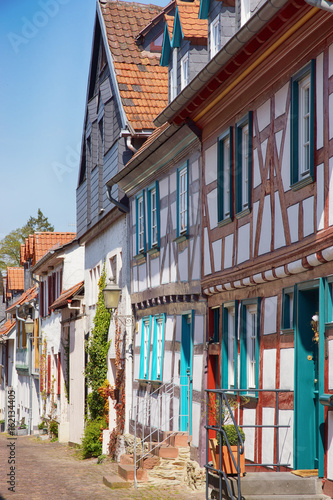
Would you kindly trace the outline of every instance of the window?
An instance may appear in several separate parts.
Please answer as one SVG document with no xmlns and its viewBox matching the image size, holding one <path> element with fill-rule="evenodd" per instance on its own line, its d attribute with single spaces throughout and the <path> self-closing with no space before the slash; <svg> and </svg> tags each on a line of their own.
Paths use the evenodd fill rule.
<svg viewBox="0 0 333 500">
<path fill-rule="evenodd" d="M 304 68 L 296 75 L 292 78 L 291 87 L 291 185 L 294 189 L 298 189 L 314 180 L 314 113 L 315 97 L 314 93 L 315 69 L 315 62 L 313 61 Z"/>
<path fill-rule="evenodd" d="M 231 220 L 232 216 L 232 188 L 231 190 L 232 182 L 232 127 L 228 132 L 222 135 L 218 140 L 218 220 L 221 221 Z"/>
<path fill-rule="evenodd" d="M 155 327 L 153 349 L 152 369 L 151 380 L 162 380 L 163 358 L 164 331 L 164 315 L 159 315 L 154 318 Z"/>
<path fill-rule="evenodd" d="M 163 33 L 162 31 L 150 44 L 150 51 L 153 52 L 162 52 L 163 38 Z"/>
<path fill-rule="evenodd" d="M 164 329 L 165 319 L 165 314 L 160 315 L 147 317 L 148 318 L 143 318 L 141 328 L 141 343 L 140 366 L 140 379 L 162 381 L 163 361 Z"/>
<path fill-rule="evenodd" d="M 241 304 L 241 330 L 240 334 L 241 338 L 240 345 L 240 384 L 241 388 L 252 389 L 258 388 L 258 375 L 259 353 L 259 329 L 258 314 L 260 301 L 259 299 L 254 302 L 248 303 L 246 302 Z"/>
<path fill-rule="evenodd" d="M 252 169 L 252 111 L 236 125 L 236 153 L 235 161 L 236 165 L 235 174 L 235 181 L 236 187 L 235 191 L 236 199 L 236 218 L 249 213 L 251 206 L 251 191 Z"/>
<path fill-rule="evenodd" d="M 218 51 L 220 50 L 221 46 L 221 30 L 220 15 L 218 15 L 212 22 L 210 26 L 210 58 L 213 58 Z"/>
<path fill-rule="evenodd" d="M 137 197 L 136 202 L 137 216 L 136 220 L 137 230 L 137 254 L 144 253 L 146 249 L 145 240 L 145 212 L 144 193 L 143 193 Z"/>
<path fill-rule="evenodd" d="M 156 182 L 154 186 L 148 189 L 148 226 L 149 230 L 148 235 L 148 241 L 149 249 L 155 248 L 159 248 L 159 194 L 158 183 Z"/>
<path fill-rule="evenodd" d="M 190 54 L 186 53 L 181 60 L 181 90 L 182 90 L 188 85 L 189 81 L 189 55 Z"/>
<path fill-rule="evenodd" d="M 221 369 L 222 377 L 222 388 L 226 388 L 230 389 L 237 388 L 237 330 L 238 326 L 237 318 L 238 316 L 237 303 L 233 302 L 223 305 L 222 312 L 222 371 Z"/>
<path fill-rule="evenodd" d="M 282 311 L 281 330 L 289 330 L 293 329 L 293 325 L 294 325 L 293 321 L 294 297 L 294 288 L 288 288 L 283 290 L 282 299 Z"/>
<path fill-rule="evenodd" d="M 178 236 L 186 235 L 188 230 L 188 166 L 187 164 L 178 170 L 178 195 L 177 199 L 178 203 L 177 205 L 178 211 Z"/>
</svg>

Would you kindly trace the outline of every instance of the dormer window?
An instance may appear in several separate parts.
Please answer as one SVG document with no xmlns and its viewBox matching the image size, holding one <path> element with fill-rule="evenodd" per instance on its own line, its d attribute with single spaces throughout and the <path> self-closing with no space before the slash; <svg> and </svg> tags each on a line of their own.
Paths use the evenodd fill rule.
<svg viewBox="0 0 333 500">
<path fill-rule="evenodd" d="M 221 30 L 220 15 L 218 15 L 213 21 L 210 26 L 210 58 L 213 58 L 218 51 L 220 50 L 221 46 Z"/>
<path fill-rule="evenodd" d="M 163 38 L 163 33 L 162 33 L 156 37 L 150 44 L 150 51 L 153 52 L 162 52 Z"/>
<path fill-rule="evenodd" d="M 181 90 L 182 90 L 188 85 L 189 81 L 189 55 L 190 54 L 186 53 L 181 60 Z"/>
</svg>

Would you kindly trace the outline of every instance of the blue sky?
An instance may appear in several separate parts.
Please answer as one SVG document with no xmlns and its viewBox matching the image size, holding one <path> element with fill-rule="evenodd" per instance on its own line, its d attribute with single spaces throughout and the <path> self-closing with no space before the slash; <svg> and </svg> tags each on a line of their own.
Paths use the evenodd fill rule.
<svg viewBox="0 0 333 500">
<path fill-rule="evenodd" d="M 95 0 L 1 0 L 0 5 L 0 117 L 0 166 L 1 170 L 0 223 L 0 238 L 24 224 L 31 215 L 36 216 L 39 207 L 58 231 L 75 231 L 75 197 L 86 94 L 96 4 Z M 166 5 L 167 0 L 151 1 L 140 2 Z"/>
</svg>

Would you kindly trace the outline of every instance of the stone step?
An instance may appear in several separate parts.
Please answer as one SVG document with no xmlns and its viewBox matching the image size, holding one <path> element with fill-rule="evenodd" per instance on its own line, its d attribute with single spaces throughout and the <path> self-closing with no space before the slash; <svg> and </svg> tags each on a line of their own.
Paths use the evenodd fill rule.
<svg viewBox="0 0 333 500">
<path fill-rule="evenodd" d="M 106 476 L 103 476 L 103 483 L 108 487 L 112 489 L 117 489 L 128 488 L 132 487 L 132 486 L 131 482 L 129 482 L 114 474 L 110 474 Z"/>
<path fill-rule="evenodd" d="M 167 439 L 167 444 L 171 445 L 171 446 L 180 448 L 184 448 L 188 447 L 188 434 L 183 432 L 180 432 L 174 433 L 170 431 L 170 432 L 165 433 L 165 439 Z"/>
<path fill-rule="evenodd" d="M 128 464 L 119 464 L 118 467 L 118 473 L 121 478 L 122 478 L 126 481 L 134 481 L 134 472 L 135 468 L 134 465 Z M 146 469 L 138 468 L 136 473 L 137 475 L 137 480 L 143 482 L 148 481 L 148 477 Z"/>
<path fill-rule="evenodd" d="M 158 446 L 151 451 L 153 454 L 161 458 L 170 459 L 174 459 L 178 458 L 178 448 L 165 444 L 161 444 L 163 445 Z"/>
<path fill-rule="evenodd" d="M 241 492 L 243 500 L 320 500 L 329 498 L 322 493 L 322 481 L 316 477 L 310 477 L 304 478 L 296 476 L 288 472 L 257 472 L 255 473 L 247 473 L 245 477 L 241 479 Z M 236 476 L 229 476 L 228 480 L 231 491 L 237 498 L 238 490 L 238 485 Z M 219 479 L 217 475 L 209 474 L 209 486 L 218 492 L 219 486 Z M 223 481 L 223 491 L 226 498 L 228 498 L 226 485 Z"/>
<path fill-rule="evenodd" d="M 294 475 L 288 472 L 256 472 L 252 473 L 247 473 L 241 483 L 242 494 L 245 495 L 297 495 L 311 495 L 321 493 L 321 481 L 318 480 L 318 477 L 313 477 L 303 478 Z M 232 478 L 236 488 L 237 483 L 235 478 Z"/>
<path fill-rule="evenodd" d="M 331 497 L 321 494 L 309 494 L 283 495 L 243 495 L 242 493 L 242 500 L 327 500 Z"/>
</svg>

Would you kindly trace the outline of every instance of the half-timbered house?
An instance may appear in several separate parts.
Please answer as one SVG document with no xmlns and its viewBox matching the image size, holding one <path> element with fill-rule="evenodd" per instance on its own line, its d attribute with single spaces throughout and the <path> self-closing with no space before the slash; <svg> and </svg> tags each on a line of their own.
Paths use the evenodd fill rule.
<svg viewBox="0 0 333 500">
<path fill-rule="evenodd" d="M 319 477 L 327 478 L 325 491 L 332 491 L 333 471 L 333 414 L 327 405 L 332 391 L 332 312 L 333 252 L 332 247 L 333 89 L 333 14 L 316 8 L 301 0 L 272 1 L 263 3 L 218 52 L 196 78 L 175 99 L 155 121 L 159 126 L 166 121 L 178 126 L 190 118 L 202 132 L 203 161 L 202 180 L 202 288 L 208 299 L 209 370 L 208 387 L 222 387 L 236 395 L 247 394 L 249 399 L 236 414 L 246 433 L 245 450 L 247 462 L 273 468 L 319 469 Z M 202 2 L 208 16 L 214 3 Z M 324 8 L 331 9 L 329 1 Z"/>
</svg>

